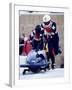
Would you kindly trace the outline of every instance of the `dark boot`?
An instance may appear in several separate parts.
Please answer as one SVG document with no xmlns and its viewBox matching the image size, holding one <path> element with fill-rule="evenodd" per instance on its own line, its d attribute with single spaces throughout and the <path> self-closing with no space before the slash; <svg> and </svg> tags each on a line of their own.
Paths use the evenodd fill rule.
<svg viewBox="0 0 72 90">
<path fill-rule="evenodd" d="M 49 70 L 50 70 L 50 64 L 48 64 L 46 68 Z"/>
<path fill-rule="evenodd" d="M 55 69 L 55 64 L 52 64 L 51 67 L 53 69 Z"/>
</svg>

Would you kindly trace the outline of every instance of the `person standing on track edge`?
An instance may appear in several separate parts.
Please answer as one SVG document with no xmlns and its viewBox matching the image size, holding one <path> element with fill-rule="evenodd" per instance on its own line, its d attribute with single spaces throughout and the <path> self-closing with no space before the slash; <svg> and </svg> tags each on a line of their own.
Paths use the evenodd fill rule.
<svg viewBox="0 0 72 90">
<path fill-rule="evenodd" d="M 61 53 L 61 51 L 59 47 L 59 37 L 58 33 L 56 29 L 56 24 L 53 20 L 52 22 L 50 15 L 44 15 L 43 18 L 43 23 L 41 23 L 41 30 L 43 30 L 46 41 L 47 40 L 48 46 L 48 50 L 47 54 L 46 52 L 48 63 L 50 58 L 51 60 L 51 68 L 54 69 L 55 67 L 55 56 L 59 53 Z M 48 69 L 50 69 L 49 65 L 48 64 Z"/>
</svg>

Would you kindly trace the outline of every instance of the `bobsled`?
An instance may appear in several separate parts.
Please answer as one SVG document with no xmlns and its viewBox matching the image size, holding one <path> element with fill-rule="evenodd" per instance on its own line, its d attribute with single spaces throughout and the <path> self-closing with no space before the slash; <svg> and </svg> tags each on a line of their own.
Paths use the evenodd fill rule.
<svg viewBox="0 0 72 90">
<path fill-rule="evenodd" d="M 46 66 L 47 68 L 48 64 L 44 51 L 44 50 L 37 51 L 37 53 L 35 50 L 31 50 L 33 51 L 30 51 L 28 55 L 27 54 L 26 63 L 22 65 L 21 63 L 20 68 L 24 68 L 23 73 L 24 74 L 27 72 L 25 71 L 30 71 L 34 73 L 37 73 L 41 71 L 42 70 L 46 71 Z"/>
</svg>

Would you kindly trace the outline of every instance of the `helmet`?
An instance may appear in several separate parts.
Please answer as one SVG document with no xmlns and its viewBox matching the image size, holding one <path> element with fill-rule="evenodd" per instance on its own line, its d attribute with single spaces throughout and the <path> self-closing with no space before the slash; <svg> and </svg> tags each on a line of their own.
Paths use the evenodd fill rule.
<svg viewBox="0 0 72 90">
<path fill-rule="evenodd" d="M 50 21 L 51 18 L 50 15 L 44 15 L 43 18 L 43 22 L 47 22 Z"/>
<path fill-rule="evenodd" d="M 36 32 L 40 33 L 41 31 L 41 26 L 39 25 L 38 24 L 35 28 Z"/>
</svg>

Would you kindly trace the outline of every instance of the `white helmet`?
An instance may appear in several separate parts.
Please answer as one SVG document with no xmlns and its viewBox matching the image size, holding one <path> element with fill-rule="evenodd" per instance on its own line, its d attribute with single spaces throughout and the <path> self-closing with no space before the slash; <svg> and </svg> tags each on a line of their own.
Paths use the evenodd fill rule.
<svg viewBox="0 0 72 90">
<path fill-rule="evenodd" d="M 51 20 L 51 19 L 50 15 L 44 15 L 43 20 L 43 22 L 47 22 Z"/>
</svg>

